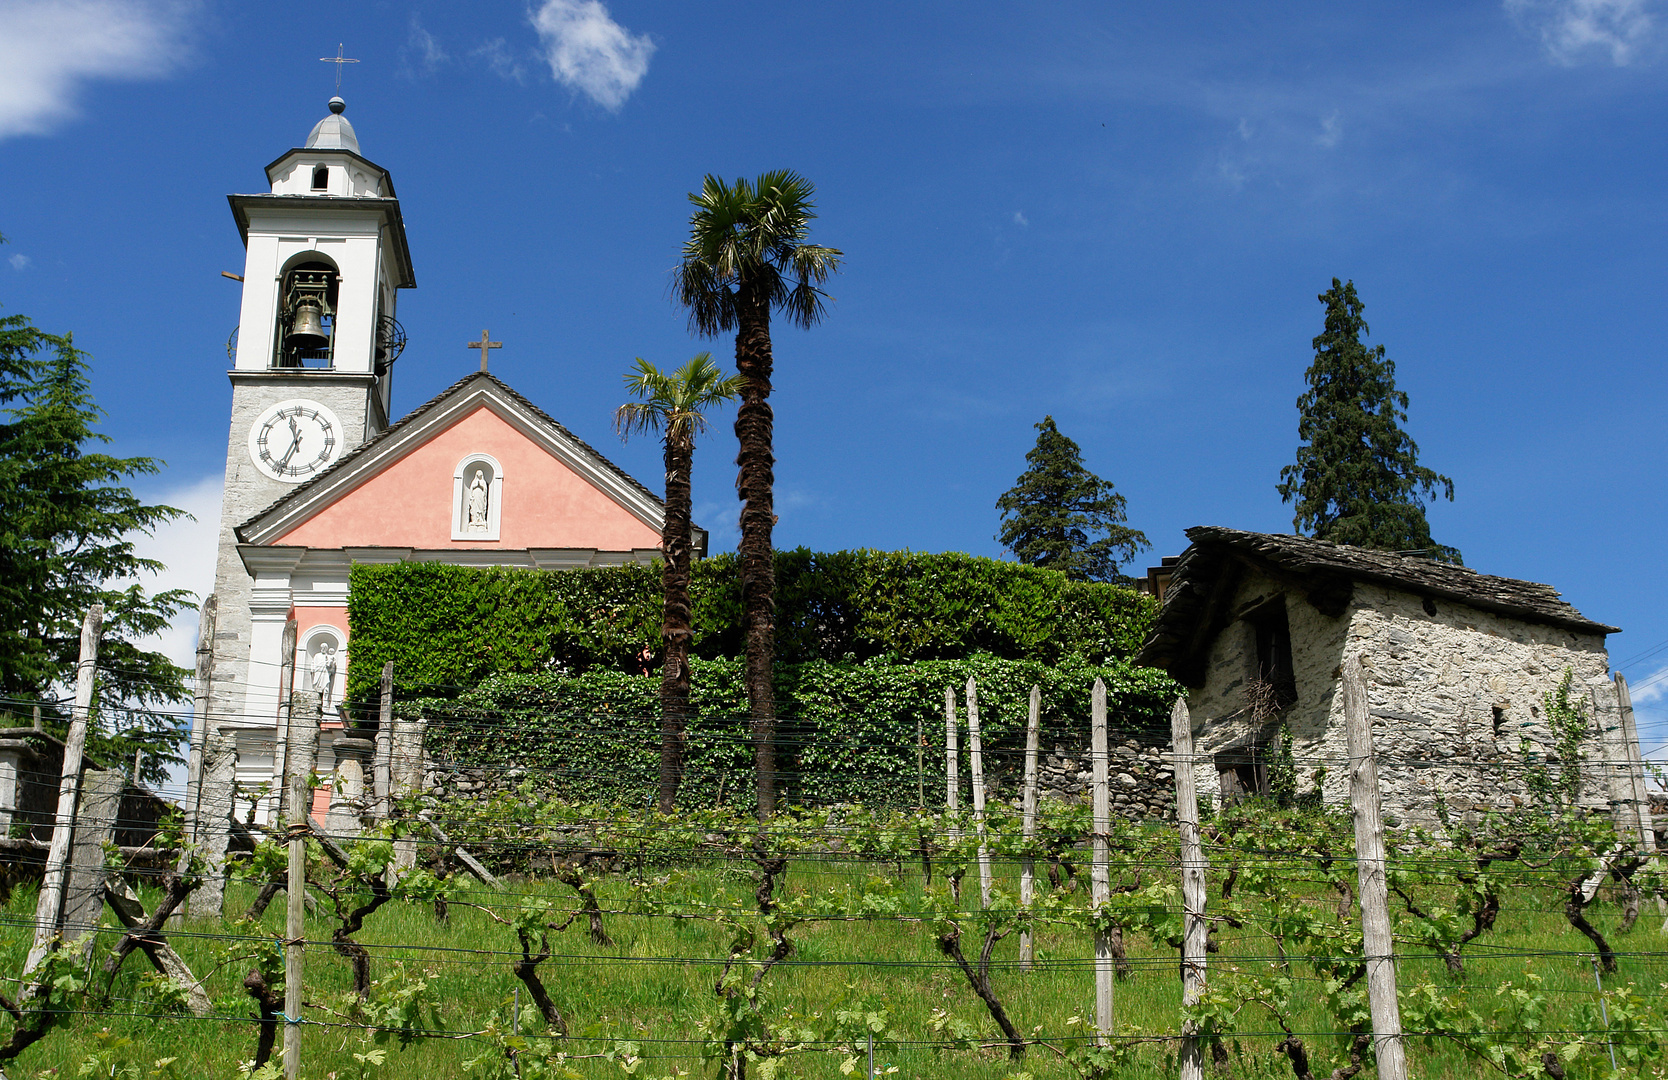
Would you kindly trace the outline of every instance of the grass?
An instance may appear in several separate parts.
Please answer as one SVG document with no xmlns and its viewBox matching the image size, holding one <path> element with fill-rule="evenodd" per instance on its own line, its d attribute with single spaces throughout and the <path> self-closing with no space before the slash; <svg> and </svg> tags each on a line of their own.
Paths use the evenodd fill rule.
<svg viewBox="0 0 1668 1080">
<path fill-rule="evenodd" d="M 574 1053 L 599 1052 L 618 1040 L 636 1040 L 646 1061 L 636 1076 L 714 1075 L 690 1040 L 714 1006 L 714 986 L 732 931 L 714 920 L 607 914 L 612 947 L 592 944 L 581 919 L 553 939 L 554 956 L 539 971 L 570 1024 Z M 150 965 L 136 952 L 117 979 L 110 1012 L 74 1016 L 9 1066 L 11 1080 L 74 1076 L 93 1052 L 125 1039 L 114 1058 L 148 1067 L 154 1059 L 173 1056 L 179 1077 L 230 1078 L 254 1050 L 257 1030 L 240 982 L 250 965 L 228 957 L 228 947 L 251 942 L 247 930 L 210 920 L 189 920 L 170 938 L 210 992 L 217 1018 L 202 1020 L 159 1012 L 144 983 Z M 827 1013 L 855 1003 L 886 1010 L 891 1028 L 908 1040 L 936 1041 L 930 1025 L 939 1012 L 972 1025 L 995 1042 L 998 1032 L 958 971 L 940 954 L 928 924 L 892 919 L 815 924 L 794 930 L 794 956 L 764 980 L 772 1015 Z M 480 911 L 454 902 L 445 924 L 424 904 L 391 903 L 373 915 L 357 939 L 373 950 L 372 978 L 402 974 L 428 981 L 442 1029 L 478 1031 L 495 1011 L 506 1021 L 519 984 L 509 969 L 515 934 Z M 1486 1007 L 1503 984 L 1535 973 L 1550 1003 L 1550 1027 L 1571 1027 L 1577 1006 L 1594 1000 L 1594 973 L 1587 941 L 1566 925 L 1555 897 L 1524 891 L 1507 895 L 1497 929 L 1467 951 L 1466 993 Z M 1057 1038 L 1082 1030 L 1067 1019 L 1093 1014 L 1092 942 L 1081 931 L 1058 929 L 1038 934 L 1038 970 L 997 969 L 992 981 L 1019 1028 Z M 326 945 L 314 945 L 306 953 L 307 1019 L 328 1022 L 303 1026 L 303 1074 L 316 1080 L 361 1076 L 353 1055 L 370 1047 L 369 1036 L 357 1026 L 330 1022 L 348 1010 L 348 965 Z M 1115 987 L 1119 1034 L 1175 1032 L 1180 991 L 1175 952 L 1133 939 L 1134 973 Z M 876 1062 L 903 1078 L 952 1076 L 978 1080 L 1001 1080 L 1023 1069 L 1037 1080 L 1077 1075 L 1050 1052 L 1033 1047 L 1021 1066 L 998 1051 L 945 1051 L 909 1045 L 884 1048 Z M 1616 936 L 1617 910 L 1605 904 L 1595 919 L 1624 953 L 1616 983 L 1632 981 L 1668 1016 L 1668 957 L 1651 904 L 1631 935 Z M 464 1062 L 483 1053 L 481 1039 L 429 1038 L 401 1049 L 390 1043 L 386 1063 L 364 1075 L 425 1080 L 464 1075 Z M 658 893 L 667 903 L 704 907 L 751 901 L 753 879 L 733 867 L 708 867 L 672 872 Z M 834 861 L 796 861 L 787 878 L 788 891 L 857 890 L 885 865 Z M 1492 1073 L 1452 1049 L 1413 1044 L 1409 1051 L 1413 1076 L 1472 1079 Z M 22 970 L 34 889 L 20 888 L 5 906 L 6 939 L 0 961 L 7 973 Z M 1269 1036 L 1238 1036 L 1235 1076 L 1292 1076 Z M 1224 931 L 1210 968 L 1268 966 L 1234 958 L 1269 954 L 1269 939 L 1249 928 Z M 1437 959 L 1411 945 L 1401 952 L 1401 987 L 1427 979 L 1456 987 Z M 781 1076 L 838 1077 L 843 1054 L 817 1053 L 793 1059 Z M 1307 1001 L 1296 1011 L 1300 1029 L 1323 1031 L 1334 1026 L 1320 1005 L 1321 985 L 1299 982 Z M 520 899 L 460 881 L 452 899 L 488 905 L 509 917 Z M 1142 1049 L 1120 1077 L 1170 1076 L 1162 1042 Z M 511 894 L 536 893 L 568 905 L 574 893 L 551 880 L 516 881 Z M 1337 1038 L 1307 1038 L 1320 1076 L 1340 1061 Z M 622 903 L 630 888 L 621 878 L 604 878 L 597 888 L 604 910 Z M 590 1059 L 572 1065 L 580 1077 L 622 1077 L 618 1064 Z M 282 934 L 282 894 L 261 924 L 268 941 Z M 309 918 L 307 938 L 327 941 L 333 922 Z M 226 910 L 243 911 L 249 891 L 234 885 Z M 997 960 L 1012 961 L 1018 944 L 1011 937 L 997 946 Z M 906 895 L 917 894 L 919 874 L 905 865 Z M 1241 1027 L 1254 1032 L 1268 1025 L 1248 1012 Z M 978 887 L 971 882 L 964 898 L 976 903 Z M 998 884 L 1014 888 L 1011 871 Z"/>
</svg>

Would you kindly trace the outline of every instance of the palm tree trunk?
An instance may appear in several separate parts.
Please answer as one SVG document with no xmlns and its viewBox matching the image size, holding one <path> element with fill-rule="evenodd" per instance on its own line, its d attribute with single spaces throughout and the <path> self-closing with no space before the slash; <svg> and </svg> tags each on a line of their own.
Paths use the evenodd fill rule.
<svg viewBox="0 0 1668 1080">
<path fill-rule="evenodd" d="M 688 714 L 691 685 L 688 657 L 692 640 L 690 586 L 691 480 L 693 450 L 693 433 L 668 431 L 665 442 L 665 506 L 662 537 L 663 567 L 663 668 L 660 692 L 661 716 L 661 747 L 658 800 L 660 813 L 672 814 L 684 764 L 685 731 Z"/>
<path fill-rule="evenodd" d="M 745 676 L 755 757 L 758 814 L 762 818 L 773 813 L 776 801 L 775 712 L 773 677 L 774 618 L 773 507 L 773 414 L 767 399 L 771 390 L 772 358 L 769 299 L 757 287 L 744 283 L 738 294 L 737 373 L 745 378 L 735 424 L 738 441 L 738 494 L 742 502 L 739 549 L 746 665 Z"/>
</svg>

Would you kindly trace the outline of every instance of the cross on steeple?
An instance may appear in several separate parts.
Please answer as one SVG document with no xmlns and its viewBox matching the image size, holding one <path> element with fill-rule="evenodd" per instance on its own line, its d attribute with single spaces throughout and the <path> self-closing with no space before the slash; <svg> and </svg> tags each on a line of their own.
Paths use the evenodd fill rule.
<svg viewBox="0 0 1668 1080">
<path fill-rule="evenodd" d="M 480 371 L 484 373 L 488 371 L 488 350 L 502 347 L 502 342 L 490 341 L 488 331 L 483 330 L 481 340 L 466 343 L 466 347 L 472 349 L 479 349 L 481 353 L 481 362 Z"/>
<path fill-rule="evenodd" d="M 330 62 L 336 64 L 336 90 L 339 96 L 341 85 L 342 65 L 349 63 L 358 63 L 357 59 L 343 57 L 343 45 L 339 43 L 337 56 L 333 57 L 326 57 L 320 58 L 320 62 Z"/>
</svg>

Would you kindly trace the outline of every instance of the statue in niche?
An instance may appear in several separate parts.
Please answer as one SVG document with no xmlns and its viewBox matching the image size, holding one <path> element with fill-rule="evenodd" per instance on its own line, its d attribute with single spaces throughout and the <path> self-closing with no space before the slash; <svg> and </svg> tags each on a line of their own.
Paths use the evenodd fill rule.
<svg viewBox="0 0 1668 1080">
<path fill-rule="evenodd" d="M 327 638 L 321 640 L 311 660 L 310 669 L 310 683 L 312 691 L 320 695 L 321 707 L 328 707 L 331 702 L 337 674 L 337 646 L 333 640 Z"/>
<path fill-rule="evenodd" d="M 488 531 L 488 492 L 484 469 L 477 468 L 473 473 L 473 477 L 466 491 L 465 498 L 465 531 L 475 533 L 484 533 Z"/>
</svg>

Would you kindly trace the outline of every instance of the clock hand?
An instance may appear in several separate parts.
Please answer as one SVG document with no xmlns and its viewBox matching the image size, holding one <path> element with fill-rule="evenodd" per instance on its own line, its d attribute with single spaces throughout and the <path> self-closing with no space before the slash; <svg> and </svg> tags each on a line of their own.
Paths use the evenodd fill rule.
<svg viewBox="0 0 1668 1080">
<path fill-rule="evenodd" d="M 285 454 L 277 463 L 275 468 L 281 470 L 285 468 L 288 462 L 300 447 L 301 437 L 298 426 L 294 418 L 290 418 L 289 423 L 292 439 L 291 443 Z"/>
</svg>

